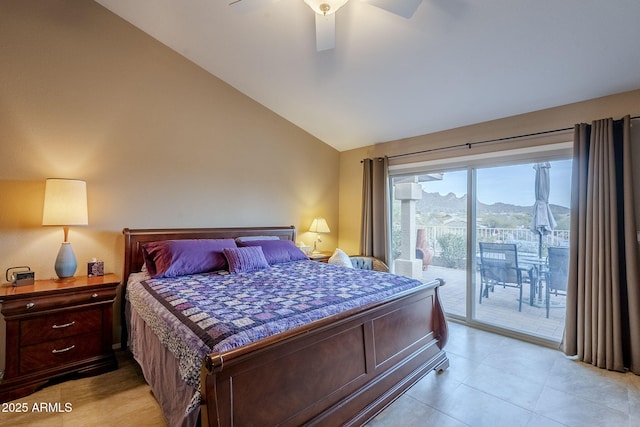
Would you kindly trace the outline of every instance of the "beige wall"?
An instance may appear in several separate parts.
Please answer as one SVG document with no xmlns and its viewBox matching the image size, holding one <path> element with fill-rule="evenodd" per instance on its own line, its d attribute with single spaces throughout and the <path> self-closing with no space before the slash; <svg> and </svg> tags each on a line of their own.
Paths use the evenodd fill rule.
<svg viewBox="0 0 640 427">
<path fill-rule="evenodd" d="M 340 194 L 339 217 L 340 225 L 339 246 L 351 254 L 359 251 L 359 245 L 361 205 L 362 167 L 359 160 L 367 157 L 378 156 L 393 156 L 425 150 L 493 139 L 509 137 L 565 128 L 572 128 L 574 124 L 609 117 L 618 119 L 628 114 L 635 116 L 640 116 L 640 90 L 624 93 L 492 121 L 411 138 L 374 145 L 340 153 Z M 471 149 L 465 148 L 437 151 L 426 155 L 402 157 L 402 161 L 408 162 L 428 159 L 449 158 L 501 149 L 520 147 L 534 144 L 556 142 L 573 139 L 572 131 L 541 138 L 520 140 L 506 144 L 496 145 L 488 144 L 475 146 Z M 634 170 L 636 174 L 636 217 L 640 216 L 640 171 Z M 640 143 L 640 121 L 634 121 L 633 131 L 636 148 Z M 640 148 L 634 151 L 634 158 L 640 159 Z"/>
<path fill-rule="evenodd" d="M 60 227 L 41 227 L 44 182 L 47 177 L 77 178 L 88 181 L 89 227 L 71 227 L 70 238 L 78 260 L 78 274 L 86 273 L 86 262 L 93 257 L 104 259 L 106 271 L 121 274 L 123 254 L 122 228 L 294 225 L 299 229 L 298 237 L 310 244 L 314 236 L 305 232 L 315 215 L 325 216 L 333 230 L 322 243 L 329 249 L 337 245 L 339 153 L 211 75 L 92 1 L 33 0 L 0 2 L 0 264 L 1 275 L 10 266 L 29 265 L 40 279 L 54 276 L 53 263 L 64 234 Z"/>
</svg>

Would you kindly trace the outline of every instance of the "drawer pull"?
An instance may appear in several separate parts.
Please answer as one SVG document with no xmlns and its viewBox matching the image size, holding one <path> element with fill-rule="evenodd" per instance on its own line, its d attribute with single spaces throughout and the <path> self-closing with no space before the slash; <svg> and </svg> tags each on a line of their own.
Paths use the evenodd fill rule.
<svg viewBox="0 0 640 427">
<path fill-rule="evenodd" d="M 72 345 L 63 349 L 57 350 L 59 349 L 53 349 L 52 352 L 54 354 L 66 352 L 71 350 L 75 348 L 75 345 Z"/>
<path fill-rule="evenodd" d="M 35 305 L 36 304 L 31 302 L 27 304 L 26 303 L 26 308 L 29 309 L 33 308 Z"/>
<path fill-rule="evenodd" d="M 97 298 L 98 296 L 98 294 L 96 293 L 94 293 L 90 296 L 93 298 Z"/>
<path fill-rule="evenodd" d="M 52 329 L 59 329 L 69 327 L 75 324 L 75 321 L 71 321 L 71 322 L 65 324 L 59 325 L 56 324 L 52 325 Z"/>
</svg>

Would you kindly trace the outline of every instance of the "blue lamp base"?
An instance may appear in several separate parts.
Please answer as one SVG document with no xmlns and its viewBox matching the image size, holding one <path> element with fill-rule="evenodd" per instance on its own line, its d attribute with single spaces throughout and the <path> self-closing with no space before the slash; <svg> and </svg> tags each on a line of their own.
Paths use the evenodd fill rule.
<svg viewBox="0 0 640 427">
<path fill-rule="evenodd" d="M 76 271 L 77 267 L 77 263 L 75 255 L 71 246 L 69 242 L 63 242 L 61 246 L 55 261 L 55 271 L 58 277 L 61 279 L 73 277 Z"/>
</svg>

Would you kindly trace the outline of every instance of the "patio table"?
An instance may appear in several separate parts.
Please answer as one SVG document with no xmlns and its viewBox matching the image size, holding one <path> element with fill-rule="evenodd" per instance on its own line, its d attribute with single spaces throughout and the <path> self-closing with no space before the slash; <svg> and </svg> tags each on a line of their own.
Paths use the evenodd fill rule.
<svg viewBox="0 0 640 427">
<path fill-rule="evenodd" d="M 535 269 L 536 273 L 535 283 L 531 283 L 530 302 L 530 306 L 543 307 L 542 293 L 543 287 L 542 281 L 543 281 L 544 274 L 547 270 L 547 259 L 539 257 L 535 254 L 518 253 L 518 260 L 521 265 L 531 266 Z M 537 301 L 535 301 L 536 297 L 537 292 Z"/>
</svg>

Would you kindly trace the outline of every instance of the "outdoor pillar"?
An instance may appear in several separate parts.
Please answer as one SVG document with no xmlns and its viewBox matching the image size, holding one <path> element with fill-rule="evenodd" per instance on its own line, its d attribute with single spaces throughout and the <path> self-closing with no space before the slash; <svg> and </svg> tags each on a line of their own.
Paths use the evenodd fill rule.
<svg viewBox="0 0 640 427">
<path fill-rule="evenodd" d="M 410 182 L 408 183 L 399 183 L 395 185 L 395 199 L 401 201 L 401 256 L 394 261 L 395 273 L 401 275 L 419 279 L 422 279 L 422 260 L 416 259 L 416 201 L 422 198 L 422 186 L 416 182 Z"/>
</svg>

